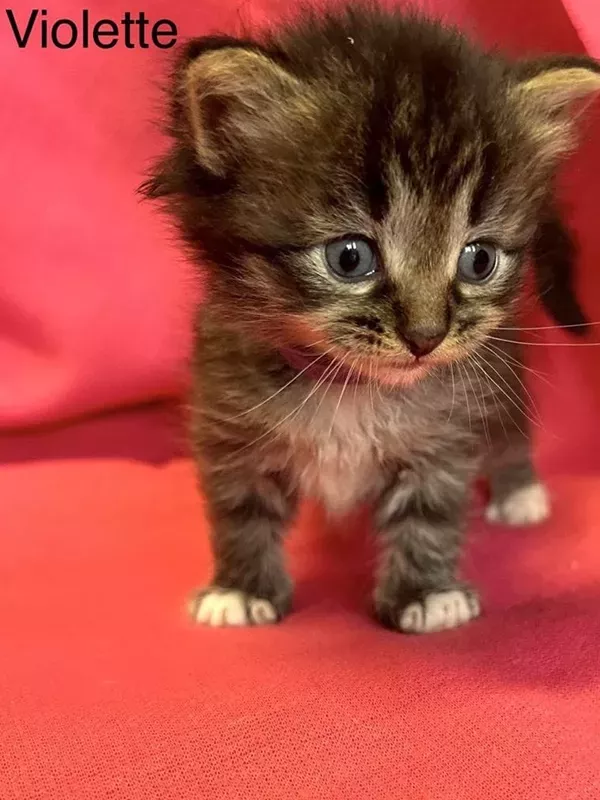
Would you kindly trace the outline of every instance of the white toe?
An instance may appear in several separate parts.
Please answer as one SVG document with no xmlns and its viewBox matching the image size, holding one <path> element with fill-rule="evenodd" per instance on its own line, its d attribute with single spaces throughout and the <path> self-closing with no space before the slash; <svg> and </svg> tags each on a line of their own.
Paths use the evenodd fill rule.
<svg viewBox="0 0 600 800">
<path fill-rule="evenodd" d="M 251 618 L 254 624 L 267 624 L 276 622 L 277 618 L 277 612 L 271 603 L 263 599 L 250 598 L 248 605 Z"/>
<path fill-rule="evenodd" d="M 455 628 L 468 622 L 480 614 L 479 604 L 476 598 L 459 589 L 430 594 L 421 602 L 410 603 L 403 611 L 400 620 L 400 629 L 407 633 L 428 633 Z"/>
<path fill-rule="evenodd" d="M 424 610 L 423 606 L 419 601 L 408 605 L 402 612 L 400 620 L 400 629 L 408 633 L 420 633 L 424 626 Z"/>
<path fill-rule="evenodd" d="M 195 616 L 198 623 L 214 627 L 227 626 L 241 626 L 249 624 L 247 617 L 246 610 L 242 593 L 233 591 L 216 591 L 207 592 L 198 602 Z"/>
<path fill-rule="evenodd" d="M 240 591 L 224 590 L 216 587 L 201 595 L 192 607 L 192 616 L 197 623 L 213 627 L 235 627 L 251 625 L 260 625 L 272 623 L 277 620 L 277 614 L 273 605 L 266 600 L 249 596 Z"/>
<path fill-rule="evenodd" d="M 486 511 L 486 517 L 489 522 L 502 523 L 515 526 L 539 524 L 548 518 L 550 513 L 550 501 L 548 492 L 545 486 L 539 482 L 516 490 L 499 502 L 491 502 Z"/>
</svg>

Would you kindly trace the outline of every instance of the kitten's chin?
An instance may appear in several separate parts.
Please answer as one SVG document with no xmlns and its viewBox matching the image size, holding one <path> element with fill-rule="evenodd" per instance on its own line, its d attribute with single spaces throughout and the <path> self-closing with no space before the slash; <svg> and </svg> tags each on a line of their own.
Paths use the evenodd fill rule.
<svg viewBox="0 0 600 800">
<path fill-rule="evenodd" d="M 330 352 L 311 347 L 280 347 L 279 353 L 289 365 L 301 375 L 319 382 L 324 385 L 338 383 L 344 384 L 373 382 L 390 387 L 410 386 L 425 377 L 431 370 L 433 363 L 414 360 L 398 361 L 386 361 L 367 358 L 353 361 L 351 357 L 346 354 L 335 356 Z"/>
<path fill-rule="evenodd" d="M 416 362 L 400 366 L 395 366 L 379 364 L 375 364 L 370 368 L 362 372 L 365 378 L 374 380 L 383 385 L 394 387 L 410 386 L 422 379 L 427 375 L 430 370 L 427 365 Z"/>
</svg>

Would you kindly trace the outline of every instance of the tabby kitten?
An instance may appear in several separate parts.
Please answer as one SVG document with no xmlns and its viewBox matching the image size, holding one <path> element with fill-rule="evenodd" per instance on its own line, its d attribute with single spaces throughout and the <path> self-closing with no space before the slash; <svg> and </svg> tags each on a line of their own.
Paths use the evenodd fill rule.
<svg viewBox="0 0 600 800">
<path fill-rule="evenodd" d="M 540 522 L 550 512 L 546 490 L 534 471 L 527 446 L 528 414 L 517 343 L 508 340 L 530 255 L 542 300 L 558 324 L 586 323 L 571 289 L 572 243 L 553 201 L 553 180 L 559 161 L 574 144 L 572 104 L 600 90 L 600 67 L 588 57 L 551 57 L 513 63 L 478 49 L 452 28 L 398 12 L 351 6 L 343 11 L 306 13 L 295 23 L 254 41 L 212 36 L 190 42 L 174 73 L 170 131 L 173 146 L 144 187 L 148 196 L 165 198 L 193 255 L 206 270 L 207 295 L 198 317 L 194 366 L 193 442 L 211 522 L 215 567 L 213 583 L 197 595 L 192 609 L 197 622 L 215 626 L 272 623 L 290 610 L 292 590 L 282 554 L 282 540 L 303 495 L 321 499 L 331 514 L 342 514 L 360 503 L 370 503 L 381 552 L 373 600 L 376 616 L 386 627 L 419 634 L 459 626 L 480 614 L 477 594 L 456 575 L 468 488 L 479 470 L 485 470 L 492 487 L 488 518 L 512 524 Z"/>
</svg>

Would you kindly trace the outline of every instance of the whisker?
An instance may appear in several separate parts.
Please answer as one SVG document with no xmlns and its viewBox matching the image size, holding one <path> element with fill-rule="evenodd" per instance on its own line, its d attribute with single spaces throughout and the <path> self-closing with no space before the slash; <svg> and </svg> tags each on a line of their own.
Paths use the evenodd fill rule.
<svg viewBox="0 0 600 800">
<path fill-rule="evenodd" d="M 469 429 L 471 434 L 473 433 L 472 426 L 472 420 L 469 397 L 464 378 L 463 366 L 460 362 L 456 362 L 459 373 L 463 386 L 464 394 L 465 398 L 468 417 Z"/>
<path fill-rule="evenodd" d="M 358 388 L 360 385 L 360 372 L 356 371 L 355 375 L 354 392 L 354 405 L 356 406 L 358 402 Z"/>
<path fill-rule="evenodd" d="M 543 425 L 540 419 L 535 419 L 531 416 L 528 415 L 528 410 L 527 403 L 511 385 L 502 373 L 481 354 L 481 359 L 485 365 L 492 369 L 512 396 L 513 400 L 513 406 L 517 409 L 532 423 L 543 429 Z M 537 412 L 534 403 L 534 410 Z"/>
<path fill-rule="evenodd" d="M 523 411 L 523 409 L 518 407 L 507 392 L 488 374 L 484 367 L 480 362 L 478 358 L 474 363 L 476 364 L 483 373 L 488 383 L 492 383 L 508 400 L 515 408 L 518 412 L 523 414 L 526 418 L 526 415 Z M 529 438 L 528 434 L 521 428 L 509 411 L 505 408 L 507 414 L 512 423 L 520 432 L 525 438 Z M 502 420 L 502 418 L 498 409 L 500 420 L 503 425 L 503 428 L 508 439 L 508 434 Z M 497 408 L 497 399 L 493 390 L 491 393 Z M 533 424 L 537 424 L 530 419 L 529 421 Z"/>
<path fill-rule="evenodd" d="M 483 366 L 479 363 L 479 359 L 473 361 L 474 364 L 481 373 L 494 403 L 498 419 L 502 428 L 506 441 L 510 439 L 503 417 L 502 410 L 506 411 L 506 412 L 513 423 L 516 427 L 516 423 L 512 418 L 509 411 L 505 408 L 504 404 L 498 402 L 495 389 L 493 388 L 488 375 Z M 486 420 L 488 425 L 488 442 L 491 447 L 492 444 L 491 440 L 493 437 L 489 433 L 489 420 Z M 481 378 L 478 372 L 477 376 L 480 384 L 480 387 L 482 385 Z"/>
<path fill-rule="evenodd" d="M 354 405 L 356 406 L 358 401 L 357 398 L 358 392 L 358 388 L 361 384 L 361 372 L 360 370 L 356 370 L 355 374 L 354 397 Z"/>
<path fill-rule="evenodd" d="M 452 396 L 451 407 L 449 415 L 446 421 L 447 425 L 449 423 L 454 409 L 456 388 L 455 381 L 454 371 L 452 362 L 450 362 L 451 373 L 452 387 Z"/>
<path fill-rule="evenodd" d="M 330 378 L 329 382 L 323 393 L 321 398 L 318 403 L 309 423 L 309 426 L 312 425 L 317 416 L 322 405 L 337 376 L 344 365 L 344 360 L 341 360 L 338 365 L 335 361 L 331 370 L 327 370 L 317 387 L 321 386 Z"/>
<path fill-rule="evenodd" d="M 375 379 L 374 382 L 379 400 L 379 402 L 383 404 L 384 403 L 384 399 L 382 393 L 382 388 L 381 383 L 380 381 Z"/>
<path fill-rule="evenodd" d="M 521 327 L 499 327 L 495 330 L 510 331 L 534 331 L 557 330 L 572 328 L 585 328 L 600 325 L 600 321 L 595 321 L 593 322 L 577 323 L 561 325 L 558 324 L 545 326 Z"/>
<path fill-rule="evenodd" d="M 489 335 L 488 338 L 494 341 L 527 346 L 550 347 L 593 347 L 600 346 L 600 342 L 534 342 L 510 339 L 506 339 Z"/>
<path fill-rule="evenodd" d="M 499 420 L 506 440 L 509 441 L 510 437 L 506 428 L 502 412 L 502 410 L 506 411 L 511 421 L 515 425 L 517 424 L 502 402 L 499 403 L 496 393 L 491 387 L 490 381 L 490 377 L 486 372 L 483 366 L 480 363 L 480 370 L 481 368 L 491 390 L 490 392 L 497 414 Z"/>
<path fill-rule="evenodd" d="M 537 417 L 541 420 L 541 416 L 534 399 L 531 393 L 528 389 L 525 383 L 513 367 L 500 356 L 484 344 L 483 347 L 489 351 L 493 355 L 501 360 L 514 376 L 525 393 Z M 493 370 L 498 374 L 501 375 L 497 370 Z M 493 367 L 488 361 L 488 365 L 493 368 Z"/>
<path fill-rule="evenodd" d="M 490 349 L 499 358 L 507 359 L 514 365 L 519 368 L 521 368 L 531 373 L 551 387 L 554 388 L 548 379 L 547 374 L 532 368 L 512 355 L 501 349 L 498 345 L 494 345 L 488 342 L 483 345 Z"/>
<path fill-rule="evenodd" d="M 490 449 L 492 445 L 486 406 L 485 395 L 481 378 L 478 371 L 475 371 L 475 376 L 479 384 L 481 399 L 481 404 L 473 385 L 473 383 L 469 371 L 465 364 L 465 370 L 468 379 L 479 410 L 486 440 L 488 446 Z M 468 360 L 473 363 L 476 368 L 477 366 L 473 357 L 469 356 Z"/>
<path fill-rule="evenodd" d="M 333 414 L 331 423 L 328 434 L 328 438 L 332 436 L 335 420 L 345 392 L 354 369 L 358 363 L 359 359 L 358 357 L 353 363 L 353 366 L 348 369 L 348 373 L 345 380 L 341 390 L 340 395 Z"/>
<path fill-rule="evenodd" d="M 317 357 L 280 388 L 268 397 L 252 407 L 224 420 L 225 422 L 229 422 L 239 418 L 256 410 L 272 400 L 280 394 L 297 380 L 305 373 L 309 370 L 318 362 L 334 350 L 334 348 L 332 347 Z"/>
<path fill-rule="evenodd" d="M 369 361 L 369 376 L 368 383 L 369 393 L 372 411 L 373 415 L 375 415 L 375 410 L 374 403 L 372 385 L 373 387 L 373 370 L 372 361 Z"/>
<path fill-rule="evenodd" d="M 249 443 L 245 445 L 236 452 L 241 452 L 256 444 L 274 432 L 288 420 L 298 414 L 305 406 L 310 399 L 318 390 L 324 381 L 333 371 L 334 367 L 337 367 L 336 375 L 343 365 L 341 362 L 338 366 L 334 361 L 331 366 L 326 369 L 325 373 L 307 395 L 302 402 L 270 428 L 258 437 Z"/>
</svg>

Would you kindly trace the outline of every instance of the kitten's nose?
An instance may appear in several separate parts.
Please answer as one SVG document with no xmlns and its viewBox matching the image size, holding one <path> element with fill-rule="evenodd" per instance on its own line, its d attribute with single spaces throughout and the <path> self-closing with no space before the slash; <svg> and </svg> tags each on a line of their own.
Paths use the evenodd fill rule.
<svg viewBox="0 0 600 800">
<path fill-rule="evenodd" d="M 446 329 L 438 328 L 415 328 L 403 331 L 403 337 L 411 353 L 418 358 L 429 354 L 443 341 L 447 333 Z"/>
</svg>

